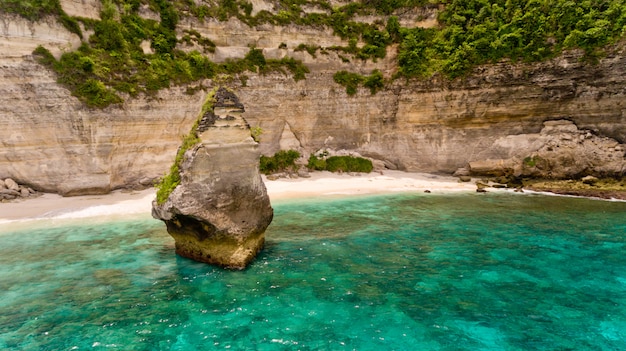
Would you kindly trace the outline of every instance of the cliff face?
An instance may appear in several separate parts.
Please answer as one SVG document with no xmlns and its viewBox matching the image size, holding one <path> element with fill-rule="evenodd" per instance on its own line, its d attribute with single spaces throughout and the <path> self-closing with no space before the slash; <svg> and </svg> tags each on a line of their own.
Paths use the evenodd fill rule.
<svg viewBox="0 0 626 351">
<path fill-rule="evenodd" d="M 115 188 L 151 185 L 170 165 L 182 135 L 188 131 L 197 114 L 197 106 L 202 105 L 202 96 L 198 94 L 194 96 L 185 95 L 181 89 L 172 89 L 152 99 L 141 98 L 127 101 L 123 106 L 101 110 L 86 108 L 71 95 L 68 90 L 56 84 L 54 75 L 26 56 L 25 59 L 4 59 L 2 63 L 2 78 L 0 82 L 0 171 L 2 178 L 11 177 L 38 190 L 56 192 L 66 195 L 77 195 L 91 193 L 105 193 Z"/>
<path fill-rule="evenodd" d="M 451 172 L 473 160 L 512 157 L 516 147 L 496 147 L 497 140 L 508 135 L 538 133 L 546 120 L 569 119 L 582 129 L 589 129 L 598 135 L 611 137 L 622 143 L 626 142 L 626 118 L 623 112 L 626 82 L 623 75 L 626 59 L 620 49 L 595 65 L 583 64 L 579 53 L 573 53 L 545 63 L 530 65 L 499 64 L 480 68 L 468 78 L 451 82 L 434 78 L 426 82 L 396 82 L 392 88 L 374 95 L 363 89 L 355 97 L 347 97 L 341 88 L 329 82 L 332 78 L 330 73 L 311 74 L 306 82 L 299 82 L 294 89 L 272 89 L 280 84 L 279 80 L 269 78 L 250 80 L 246 88 L 241 89 L 242 99 L 255 106 L 249 118 L 251 124 L 259 123 L 267 133 L 262 136 L 266 139 L 263 151 L 269 153 L 276 151 L 284 127 L 288 126 L 303 147 L 309 150 L 325 148 L 358 150 L 361 154 L 383 159 L 401 169 L 432 172 Z M 279 114 L 289 110 L 290 115 Z"/>
<path fill-rule="evenodd" d="M 250 125 L 262 127 L 261 153 L 272 154 L 282 146 L 298 147 L 304 154 L 324 148 L 353 150 L 363 155 L 383 160 L 387 167 L 413 171 L 450 173 L 470 162 L 491 159 L 506 159 L 516 156 L 516 145 L 502 144 L 500 140 L 509 136 L 540 133 L 545 121 L 566 119 L 573 122 L 577 128 L 610 138 L 621 144 L 626 143 L 626 119 L 623 106 L 626 96 L 626 57 L 622 44 L 595 65 L 581 62 L 581 53 L 571 52 L 551 61 L 535 64 L 501 63 L 477 68 L 469 77 L 450 81 L 435 77 L 427 81 L 396 81 L 386 89 L 372 96 L 366 88 L 349 97 L 343 87 L 334 83 L 332 75 L 341 69 L 369 74 L 375 67 L 389 77 L 394 70 L 394 47 L 389 48 L 387 58 L 374 63 L 354 59 L 346 63 L 333 51 L 313 57 L 304 51 L 293 51 L 298 44 L 345 45 L 327 30 L 263 25 L 253 29 L 233 19 L 222 23 L 212 20 L 179 24 L 180 29 L 194 29 L 216 42 L 217 48 L 211 59 L 218 61 L 245 55 L 250 44 L 262 49 L 267 58 L 293 57 L 302 60 L 311 70 L 306 79 L 297 82 L 283 74 L 249 75 L 244 87 L 239 79 L 226 80 L 248 108 L 247 119 Z M 151 98 L 127 99 L 124 104 L 102 110 L 85 108 L 64 88 L 55 83 L 54 74 L 35 62 L 30 54 L 38 43 L 62 51 L 81 42 L 52 21 L 25 25 L 20 18 L 5 17 L 0 32 L 0 179 L 9 177 L 39 190 L 54 191 L 67 195 L 108 191 L 115 188 L 150 185 L 168 167 L 183 135 L 195 120 L 195 107 L 201 103 L 203 92 L 186 96 L 184 87 L 168 89 Z M 416 19 L 402 18 L 403 23 L 416 23 Z M 215 82 L 205 81 L 203 86 L 212 86 Z M 283 42 L 288 49 L 278 48 Z"/>
</svg>

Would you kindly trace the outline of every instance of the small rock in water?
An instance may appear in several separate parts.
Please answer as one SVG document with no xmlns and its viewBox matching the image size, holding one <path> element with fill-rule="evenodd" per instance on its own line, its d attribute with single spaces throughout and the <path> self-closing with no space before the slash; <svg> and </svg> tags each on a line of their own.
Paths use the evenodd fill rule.
<svg viewBox="0 0 626 351">
<path fill-rule="evenodd" d="M 487 190 L 483 188 L 478 188 L 477 187 L 476 192 L 481 193 L 487 193 Z"/>
<path fill-rule="evenodd" d="M 424 193 L 431 193 L 431 191 L 429 190 L 425 190 Z"/>
<path fill-rule="evenodd" d="M 473 179 L 469 176 L 459 176 L 459 180 L 462 182 L 469 182 Z"/>
</svg>

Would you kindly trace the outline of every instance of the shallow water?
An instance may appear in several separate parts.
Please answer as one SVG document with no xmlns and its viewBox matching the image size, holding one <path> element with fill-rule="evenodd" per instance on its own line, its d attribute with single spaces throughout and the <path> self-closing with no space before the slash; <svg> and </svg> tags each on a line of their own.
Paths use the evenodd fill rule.
<svg viewBox="0 0 626 351">
<path fill-rule="evenodd" d="M 75 350 L 94 349 L 143 350 L 198 350 L 203 349 L 270 350 L 625 350 L 626 346 L 626 203 L 540 196 L 403 194 L 275 203 L 275 219 L 267 233 L 267 247 L 249 269 L 240 272 L 226 271 L 174 256 L 173 243 L 162 223 L 146 216 L 30 222 L 0 229 L 0 350 Z"/>
</svg>

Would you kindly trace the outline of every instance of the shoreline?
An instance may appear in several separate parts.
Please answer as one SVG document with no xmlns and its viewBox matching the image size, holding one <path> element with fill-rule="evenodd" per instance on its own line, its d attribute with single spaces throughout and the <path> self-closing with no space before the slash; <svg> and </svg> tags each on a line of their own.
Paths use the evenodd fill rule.
<svg viewBox="0 0 626 351">
<path fill-rule="evenodd" d="M 461 182 L 457 177 L 424 173 L 414 173 L 399 171 L 386 171 L 382 173 L 373 173 L 340 174 L 323 171 L 310 172 L 310 177 L 282 178 L 275 180 L 268 180 L 266 176 L 262 177 L 272 202 L 279 202 L 284 200 L 321 198 L 384 194 L 428 192 L 434 194 L 465 193 L 475 193 L 477 188 L 475 182 L 481 178 L 474 178 L 469 182 Z M 134 191 L 126 190 L 116 190 L 108 194 L 68 197 L 47 193 L 40 196 L 19 201 L 0 203 L 0 223 L 46 219 L 77 219 L 112 215 L 151 214 L 151 204 L 156 192 L 154 188 Z M 558 189 L 525 189 L 527 194 L 540 194 L 573 197 L 581 197 L 612 201 L 625 201 L 621 198 L 601 198 L 568 194 L 559 194 Z M 499 189 L 489 188 L 488 192 L 508 192 L 513 193 L 512 189 Z"/>
<path fill-rule="evenodd" d="M 414 173 L 399 171 L 386 171 L 382 174 L 377 172 L 367 173 L 342 174 L 325 171 L 310 172 L 310 178 L 282 178 L 275 180 L 268 180 L 263 174 L 263 179 L 271 200 L 278 200 L 334 196 L 344 196 L 386 194 L 405 192 L 423 192 L 428 190 L 432 193 L 469 192 L 476 192 L 476 185 L 472 182 L 462 182 L 456 177 L 423 173 Z"/>
<path fill-rule="evenodd" d="M 427 190 L 434 194 L 454 192 L 475 192 L 477 186 L 472 182 L 460 182 L 457 177 L 418 173 L 411 173 L 399 171 L 387 171 L 383 174 L 373 172 L 368 174 L 339 174 L 323 171 L 319 172 L 311 172 L 309 178 L 282 178 L 275 180 L 268 180 L 266 176 L 262 175 L 270 200 L 275 201 L 334 196 L 346 196 L 408 192 L 423 192 Z M 63 197 L 57 194 L 46 193 L 40 196 L 19 201 L 0 203 L 0 222 L 42 219 L 82 218 L 116 214 L 150 214 L 152 201 L 155 197 L 155 188 L 134 191 L 126 190 L 116 190 L 108 194 L 70 197 Z"/>
</svg>

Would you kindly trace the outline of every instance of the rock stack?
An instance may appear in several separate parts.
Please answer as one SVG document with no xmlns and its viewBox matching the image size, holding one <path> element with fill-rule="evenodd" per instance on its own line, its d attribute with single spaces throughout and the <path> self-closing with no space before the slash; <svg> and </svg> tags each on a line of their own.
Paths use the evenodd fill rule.
<svg viewBox="0 0 626 351">
<path fill-rule="evenodd" d="M 4 202 L 5 201 L 14 200 L 20 198 L 28 198 L 38 193 L 31 188 L 19 184 L 12 179 L 8 178 L 4 180 L 0 179 L 0 201 Z"/>
<path fill-rule="evenodd" d="M 168 232 L 175 239 L 176 251 L 179 255 L 199 261 L 234 269 L 244 269 L 264 246 L 265 231 L 273 218 L 273 210 L 259 171 L 260 152 L 257 144 L 251 136 L 249 127 L 242 116 L 243 106 L 234 94 L 222 88 L 216 92 L 210 109 L 206 108 L 195 130 L 191 131 L 198 141 L 185 152 L 179 165 L 180 182 L 163 203 L 153 202 L 152 217 L 165 221 Z"/>
</svg>

